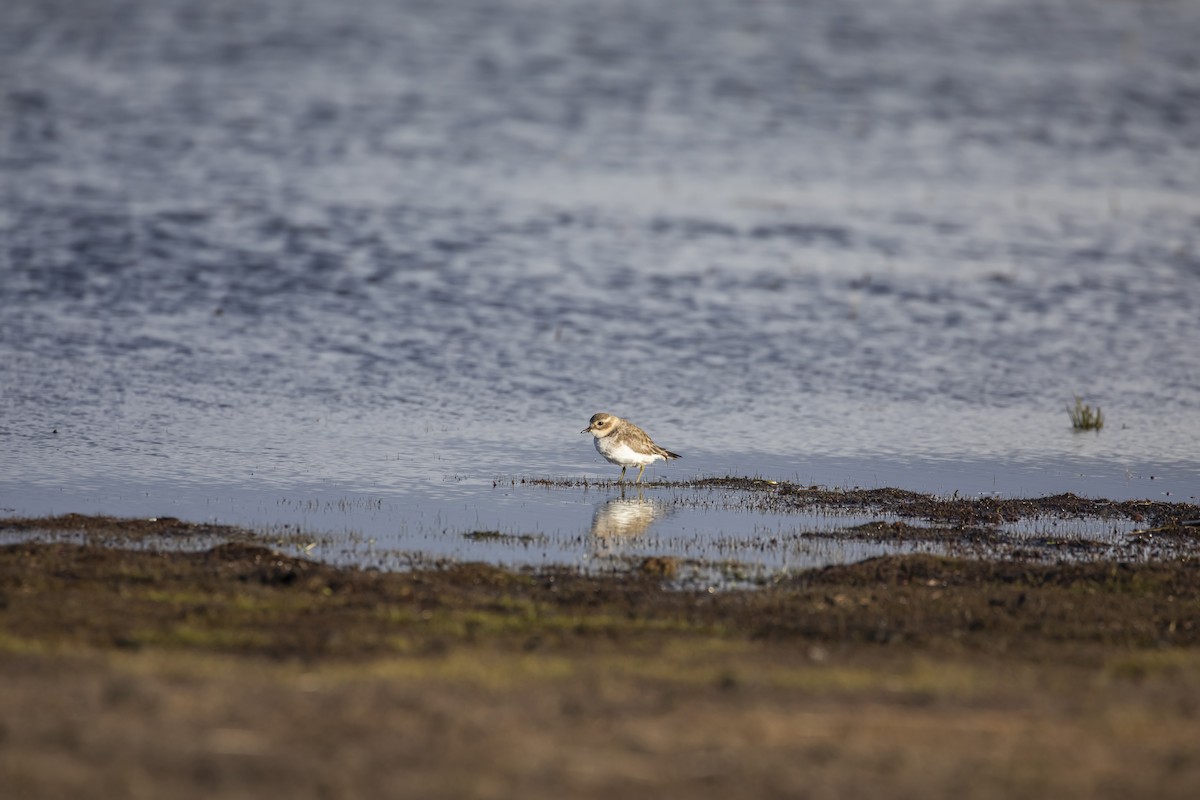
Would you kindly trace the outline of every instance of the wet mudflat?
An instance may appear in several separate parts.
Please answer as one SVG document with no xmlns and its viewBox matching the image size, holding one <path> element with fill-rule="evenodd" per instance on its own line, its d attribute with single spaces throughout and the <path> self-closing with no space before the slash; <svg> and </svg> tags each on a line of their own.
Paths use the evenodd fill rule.
<svg viewBox="0 0 1200 800">
<path fill-rule="evenodd" d="M 90 531 L 79 543 L 24 542 L 0 548 L 0 782 L 5 796 L 247 797 L 284 793 L 296 797 L 415 795 L 430 797 L 923 796 L 1193 797 L 1200 785 L 1200 566 L 1199 560 L 1051 562 L 1043 558 L 955 559 L 918 555 L 881 558 L 790 575 L 757 590 L 695 591 L 673 585 L 670 560 L 649 558 L 605 575 L 570 569 L 513 570 L 452 562 L 401 572 L 345 568 L 288 556 L 255 543 L 255 534 L 179 522 L 73 518 L 62 524 Z M 1188 536 L 1194 505 L 1142 509 L 1149 535 Z M 148 537 L 192 537 L 200 532 L 226 543 L 190 552 L 128 547 Z"/>
</svg>

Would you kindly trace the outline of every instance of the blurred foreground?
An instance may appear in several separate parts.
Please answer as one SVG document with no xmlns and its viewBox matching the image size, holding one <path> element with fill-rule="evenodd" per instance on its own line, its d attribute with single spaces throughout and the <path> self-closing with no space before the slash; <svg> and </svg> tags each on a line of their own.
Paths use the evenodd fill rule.
<svg viewBox="0 0 1200 800">
<path fill-rule="evenodd" d="M 121 550 L 85 545 L 25 543 L 0 550 L 0 794 L 27 799 L 90 796 L 203 798 L 416 796 L 429 797 L 931 797 L 1194 797 L 1200 789 L 1200 563 L 1050 565 L 909 556 L 809 572 L 759 591 L 714 593 L 667 590 L 672 560 L 648 558 L 626 573 L 597 576 L 566 571 L 510 572 L 483 565 L 453 565 L 401 574 L 335 568 L 236 542 L 195 554 Z"/>
</svg>

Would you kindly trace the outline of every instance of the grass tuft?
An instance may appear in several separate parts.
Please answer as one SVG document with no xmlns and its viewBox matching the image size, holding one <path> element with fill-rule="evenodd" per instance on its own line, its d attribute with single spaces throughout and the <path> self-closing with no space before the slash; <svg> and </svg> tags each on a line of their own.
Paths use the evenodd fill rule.
<svg viewBox="0 0 1200 800">
<path fill-rule="evenodd" d="M 1074 430 L 1101 430 L 1104 425 L 1104 418 L 1101 410 L 1098 406 L 1094 410 L 1091 406 L 1084 403 L 1080 397 L 1076 396 L 1074 406 L 1068 406 L 1067 410 L 1071 420 Z"/>
</svg>

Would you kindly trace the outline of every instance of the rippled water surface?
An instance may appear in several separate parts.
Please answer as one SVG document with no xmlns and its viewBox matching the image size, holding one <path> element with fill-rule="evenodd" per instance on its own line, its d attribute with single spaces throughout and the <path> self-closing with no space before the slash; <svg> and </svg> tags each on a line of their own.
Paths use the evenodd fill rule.
<svg viewBox="0 0 1200 800">
<path fill-rule="evenodd" d="M 685 459 L 651 468 L 661 478 L 741 473 L 833 486 L 893 486 L 944 493 L 1079 494 L 1191 500 L 1200 492 L 1200 3 L 950 0 L 659 3 L 582 0 L 435 3 L 385 0 L 134 0 L 125 3 L 8 0 L 0 25 L 0 505 L 9 515 L 72 511 L 197 516 L 258 525 L 295 520 L 322 530 L 388 535 L 396 547 L 459 554 L 464 530 L 553 530 L 586 538 L 601 497 L 492 487 L 515 476 L 615 476 L 578 432 L 598 409 L 628 416 Z M 671 542 L 702 531 L 747 534 L 774 521 L 733 516 L 689 519 Z M 1077 395 L 1102 408 L 1108 423 L 1100 433 L 1073 434 L 1064 407 Z M 473 541 L 465 554 L 496 559 L 503 547 Z"/>
</svg>

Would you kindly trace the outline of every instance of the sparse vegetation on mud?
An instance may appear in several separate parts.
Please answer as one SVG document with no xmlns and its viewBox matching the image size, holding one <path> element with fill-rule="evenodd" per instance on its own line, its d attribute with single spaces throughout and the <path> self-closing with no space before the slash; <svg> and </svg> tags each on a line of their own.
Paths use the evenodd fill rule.
<svg viewBox="0 0 1200 800">
<path fill-rule="evenodd" d="M 673 482 L 665 481 L 646 484 L 647 488 L 702 489 L 724 489 L 744 494 L 746 506 L 777 512 L 823 508 L 851 511 L 861 510 L 966 526 L 993 525 L 1040 517 L 1126 519 L 1166 532 L 1173 531 L 1190 535 L 1186 523 L 1200 519 L 1200 506 L 1190 503 L 1137 500 L 1116 501 L 1083 497 L 1068 493 L 1035 498 L 974 498 L 944 497 L 893 488 L 869 489 L 832 489 L 820 486 L 804 486 L 788 482 L 739 477 L 715 477 Z M 601 488 L 615 488 L 615 482 L 528 478 L 521 481 L 535 486 L 562 487 L 595 486 Z"/>
</svg>

